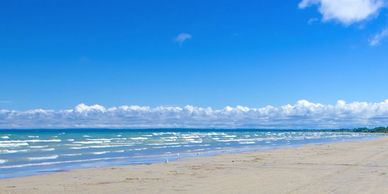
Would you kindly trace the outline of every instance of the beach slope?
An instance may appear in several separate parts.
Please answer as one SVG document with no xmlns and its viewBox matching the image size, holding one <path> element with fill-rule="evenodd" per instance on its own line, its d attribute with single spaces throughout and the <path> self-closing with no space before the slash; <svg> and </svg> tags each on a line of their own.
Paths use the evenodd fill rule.
<svg viewBox="0 0 388 194">
<path fill-rule="evenodd" d="M 220 193 L 346 193 L 388 193 L 388 137 L 373 140 L 317 145 L 308 145 L 298 148 L 291 148 L 260 152 L 236 154 L 228 154 L 219 156 L 188 159 L 170 163 L 95 169 L 86 169 L 20 178 L 0 180 L 0 193 L 108 193 Z"/>
</svg>

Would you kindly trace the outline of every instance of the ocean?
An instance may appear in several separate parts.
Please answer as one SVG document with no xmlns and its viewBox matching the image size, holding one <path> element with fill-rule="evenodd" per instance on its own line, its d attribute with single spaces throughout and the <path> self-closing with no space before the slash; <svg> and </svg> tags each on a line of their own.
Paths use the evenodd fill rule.
<svg viewBox="0 0 388 194">
<path fill-rule="evenodd" d="M 300 146 L 306 144 L 372 139 L 381 135 L 362 133 L 325 131 L 303 130 L 268 130 L 246 129 L 145 129 L 138 130 L 132 129 L 51 129 L 47 130 L 0 130 L 0 179 L 64 171 L 75 169 L 113 166 L 134 164 L 148 164 L 166 162 L 192 157 L 210 156 L 225 153 L 233 153 L 263 150 L 286 147 Z"/>
</svg>

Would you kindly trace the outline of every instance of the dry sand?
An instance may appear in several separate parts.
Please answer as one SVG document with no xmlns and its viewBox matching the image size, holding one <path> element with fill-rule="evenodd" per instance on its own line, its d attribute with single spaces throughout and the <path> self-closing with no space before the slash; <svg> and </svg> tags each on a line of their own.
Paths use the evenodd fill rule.
<svg viewBox="0 0 388 194">
<path fill-rule="evenodd" d="M 216 193 L 306 193 L 310 194 L 315 193 L 388 193 L 388 136 L 376 140 L 318 145 L 309 145 L 298 148 L 290 148 L 261 152 L 237 154 L 230 154 L 212 157 L 197 158 L 162 164 L 79 170 L 20 178 L 0 180 L 0 193 L 50 193 L 54 194 L 65 193 L 108 193 L 112 194 L 121 193 L 193 193 L 197 194 Z"/>
</svg>

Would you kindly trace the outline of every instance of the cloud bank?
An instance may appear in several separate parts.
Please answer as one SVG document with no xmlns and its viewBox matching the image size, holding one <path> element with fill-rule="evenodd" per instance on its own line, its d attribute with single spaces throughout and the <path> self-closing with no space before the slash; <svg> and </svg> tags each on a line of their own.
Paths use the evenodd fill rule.
<svg viewBox="0 0 388 194">
<path fill-rule="evenodd" d="M 232 107 L 228 106 L 222 109 L 218 109 L 189 106 L 182 107 L 174 106 L 161 106 L 157 107 L 139 106 L 123 106 L 107 108 L 100 105 L 90 105 L 80 104 L 72 109 L 64 110 L 49 110 L 37 109 L 25 111 L 5 110 L 0 110 L 0 128 L 4 129 L 15 128 L 299 128 L 337 128 L 386 126 L 388 122 L 388 100 L 379 103 L 357 102 L 347 103 L 341 100 L 333 105 L 314 103 L 305 100 L 301 100 L 296 103 L 282 106 L 267 106 L 259 108 L 252 108 L 240 106 Z"/>
<path fill-rule="evenodd" d="M 378 15 L 379 11 L 385 6 L 385 0 L 303 0 L 299 3 L 299 7 L 301 10 L 314 5 L 318 6 L 318 10 L 322 15 L 322 21 L 337 21 L 343 24 L 348 25 L 355 23 L 361 22 L 370 18 Z"/>
</svg>

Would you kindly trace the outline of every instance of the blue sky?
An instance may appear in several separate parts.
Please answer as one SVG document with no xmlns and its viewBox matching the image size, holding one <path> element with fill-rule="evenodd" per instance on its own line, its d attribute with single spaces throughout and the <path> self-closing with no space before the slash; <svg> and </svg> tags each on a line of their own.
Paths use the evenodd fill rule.
<svg viewBox="0 0 388 194">
<path fill-rule="evenodd" d="M 322 103 L 334 103 L 338 100 L 380 102 L 388 98 L 388 92 L 385 79 L 388 74 L 388 42 L 384 39 L 388 34 L 388 19 L 384 1 L 374 0 L 363 1 L 355 0 L 368 10 L 346 10 L 348 1 L 341 0 L 342 4 L 332 4 L 330 0 L 252 1 L 160 1 L 152 0 L 114 1 L 15 0 L 0 2 L 0 109 L 11 109 L 22 110 L 38 108 L 51 109 L 64 109 L 73 107 L 79 103 L 100 104 L 106 106 L 133 105 L 148 106 L 171 105 L 181 106 L 188 105 L 219 108 L 239 105 L 255 107 L 293 103 L 301 99 Z"/>
</svg>

